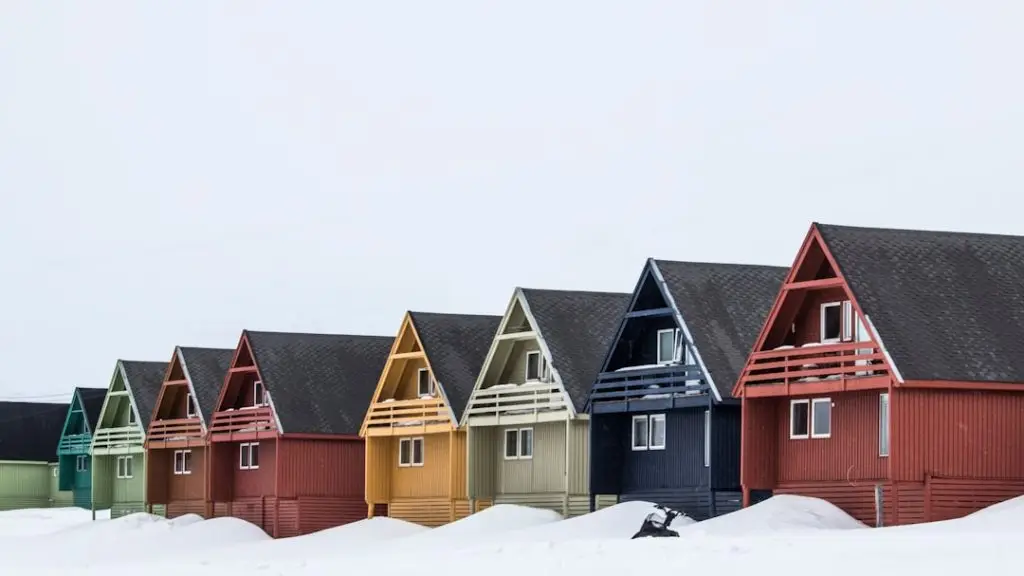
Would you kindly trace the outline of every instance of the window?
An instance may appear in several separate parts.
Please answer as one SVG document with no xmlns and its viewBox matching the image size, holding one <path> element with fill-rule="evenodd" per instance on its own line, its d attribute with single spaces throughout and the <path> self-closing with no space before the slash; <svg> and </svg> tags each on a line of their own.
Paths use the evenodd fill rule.
<svg viewBox="0 0 1024 576">
<path fill-rule="evenodd" d="M 831 402 L 830 398 L 816 398 L 811 401 L 811 438 L 826 438 L 830 437 L 831 427 Z"/>
<path fill-rule="evenodd" d="M 531 351 L 526 353 L 526 371 L 525 380 L 528 382 L 540 380 L 541 366 L 541 356 L 539 351 Z"/>
<path fill-rule="evenodd" d="M 827 342 L 836 342 L 840 341 L 841 335 L 841 302 L 826 303 L 821 305 L 820 318 L 820 341 L 824 343 Z"/>
<path fill-rule="evenodd" d="M 76 458 L 76 472 L 84 472 L 88 470 L 88 457 L 84 455 L 78 455 Z"/>
<path fill-rule="evenodd" d="M 418 396 L 433 396 L 433 389 L 429 369 L 425 368 L 421 368 L 418 372 L 417 377 L 417 392 Z"/>
<path fill-rule="evenodd" d="M 57 478 L 58 476 L 58 467 L 53 467 L 52 470 L 52 477 Z"/>
<path fill-rule="evenodd" d="M 649 447 L 650 450 L 661 450 L 665 449 L 666 441 L 666 418 L 663 413 L 658 415 L 651 415 L 649 427 L 650 432 Z"/>
<path fill-rule="evenodd" d="M 677 357 L 676 352 L 677 329 L 665 329 L 657 331 L 657 364 L 664 364 L 676 361 Z"/>
<path fill-rule="evenodd" d="M 633 416 L 632 421 L 632 450 L 646 450 L 648 447 L 648 416 Z"/>
<path fill-rule="evenodd" d="M 711 423 L 710 410 L 705 410 L 704 415 L 704 467 L 710 467 L 711 453 Z"/>
<path fill-rule="evenodd" d="M 533 428 L 523 428 L 521 429 L 511 429 L 505 430 L 504 456 L 506 460 L 521 459 L 530 459 L 533 455 Z"/>
<path fill-rule="evenodd" d="M 890 419 L 889 398 L 889 393 L 881 393 L 879 399 L 879 456 L 884 457 L 888 457 L 890 448 L 889 435 L 889 423 Z"/>
<path fill-rule="evenodd" d="M 260 380 L 256 380 L 253 384 L 253 407 L 266 406 L 269 404 L 264 386 Z"/>
<path fill-rule="evenodd" d="M 174 452 L 174 475 L 187 475 L 191 474 L 191 450 L 178 450 Z"/>
<path fill-rule="evenodd" d="M 194 399 L 190 391 L 186 396 L 186 418 L 193 418 L 197 416 L 195 408 Z"/>
<path fill-rule="evenodd" d="M 849 300 L 842 301 L 842 335 L 841 339 L 844 341 L 849 341 L 853 340 L 853 325 L 854 327 L 852 304 Z"/>
<path fill-rule="evenodd" d="M 790 439 L 801 439 L 809 437 L 809 400 L 791 400 Z"/>
<path fill-rule="evenodd" d="M 421 436 L 416 438 L 404 438 L 400 440 L 399 447 L 399 467 L 420 466 L 424 466 L 424 440 Z"/>
<path fill-rule="evenodd" d="M 240 444 L 240 464 L 239 468 L 243 470 L 259 469 L 259 442 L 255 443 L 244 443 Z"/>
<path fill-rule="evenodd" d="M 129 479 L 133 477 L 133 456 L 119 456 L 117 459 L 117 478 L 122 479 Z"/>
<path fill-rule="evenodd" d="M 136 424 L 136 416 L 134 408 L 129 404 L 128 415 L 128 425 L 130 426 Z"/>
</svg>

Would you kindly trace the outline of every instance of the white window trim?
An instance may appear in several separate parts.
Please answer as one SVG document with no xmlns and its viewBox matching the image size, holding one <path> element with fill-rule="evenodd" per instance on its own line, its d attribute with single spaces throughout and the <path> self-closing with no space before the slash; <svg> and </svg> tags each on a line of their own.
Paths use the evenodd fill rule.
<svg viewBox="0 0 1024 576">
<path fill-rule="evenodd" d="M 526 360 L 524 368 L 524 382 L 538 382 L 542 379 L 543 368 L 541 364 L 542 357 L 539 350 L 534 350 L 526 352 Z M 530 378 L 529 369 L 531 355 L 537 357 L 537 377 L 533 379 Z"/>
<path fill-rule="evenodd" d="M 197 416 L 195 409 L 193 398 L 191 392 L 186 393 L 186 418 L 193 418 Z"/>
<path fill-rule="evenodd" d="M 842 300 L 841 305 L 840 332 L 842 341 L 847 342 L 854 340 L 854 315 L 852 307 L 852 302 L 849 300 Z"/>
<path fill-rule="evenodd" d="M 809 399 L 790 400 L 789 425 L 789 439 L 805 439 L 809 438 L 811 421 L 810 410 L 811 408 Z M 807 405 L 807 434 L 794 434 L 794 407 L 799 404 Z"/>
<path fill-rule="evenodd" d="M 128 463 L 132 461 L 132 456 L 129 455 L 125 456 L 117 456 L 117 466 L 116 477 L 119 479 L 129 479 L 133 478 L 133 470 L 129 472 L 129 465 Z"/>
<path fill-rule="evenodd" d="M 838 301 L 834 302 L 822 303 L 820 307 L 819 324 L 819 341 L 822 343 L 837 343 L 841 341 L 843 331 L 842 320 L 842 303 Z M 839 330 L 839 337 L 827 339 L 824 337 L 825 333 L 826 309 L 833 307 L 838 308 L 840 325 Z"/>
<path fill-rule="evenodd" d="M 268 405 L 266 390 L 261 380 L 254 380 L 253 385 L 253 407 L 263 407 Z"/>
<path fill-rule="evenodd" d="M 239 462 L 239 470 L 255 470 L 259 469 L 259 464 L 253 465 L 252 460 L 253 447 L 255 447 L 258 454 L 259 446 L 259 442 L 240 443 Z M 242 456 L 244 452 L 248 457 L 248 465 L 242 465 Z"/>
<path fill-rule="evenodd" d="M 891 450 L 891 434 L 889 425 L 891 420 L 891 410 L 890 397 L 889 393 L 881 393 L 879 397 L 879 457 L 889 457 Z M 882 431 L 885 430 L 885 436 L 886 442 L 883 451 L 882 438 Z M 882 405 L 885 404 L 885 421 L 882 420 Z"/>
<path fill-rule="evenodd" d="M 76 455 L 76 461 L 75 468 L 76 472 L 84 472 L 88 470 L 86 456 L 84 455 Z"/>
<path fill-rule="evenodd" d="M 518 430 L 514 429 L 505 429 L 503 435 L 503 455 L 505 460 L 517 460 L 519 457 L 519 443 L 520 439 Z M 508 442 L 510 435 L 515 437 L 516 441 L 516 451 L 514 455 L 509 455 L 508 447 Z"/>
<path fill-rule="evenodd" d="M 678 356 L 676 352 L 678 348 L 679 335 L 677 328 L 671 328 L 667 329 L 662 329 L 657 331 L 656 340 L 656 364 L 670 364 L 678 361 Z M 673 333 L 672 354 L 671 358 L 667 360 L 663 360 L 661 354 L 661 339 L 663 333 Z"/>
<path fill-rule="evenodd" d="M 185 466 L 186 462 L 185 453 L 191 455 L 191 450 L 174 450 L 173 475 L 191 475 L 191 468 Z M 181 468 L 178 467 L 178 458 L 181 454 Z"/>
<path fill-rule="evenodd" d="M 128 410 L 128 426 L 136 425 L 137 421 L 134 408 L 129 403 Z"/>
<path fill-rule="evenodd" d="M 423 437 L 413 437 L 409 438 L 404 438 L 400 439 L 399 448 L 399 467 L 420 467 L 424 466 L 425 456 L 425 445 Z M 403 464 L 401 460 L 401 444 L 408 441 L 409 445 L 409 462 Z M 420 452 L 421 458 L 419 462 L 415 462 L 415 452 L 414 448 L 417 441 L 420 443 Z"/>
<path fill-rule="evenodd" d="M 420 368 L 417 372 L 417 397 L 428 396 L 434 396 L 434 388 L 432 379 L 428 368 Z M 427 373 L 427 391 L 423 392 L 421 388 L 422 379 L 420 375 L 424 373 Z"/>
<path fill-rule="evenodd" d="M 631 422 L 631 447 L 633 451 L 644 451 L 648 450 L 650 435 L 650 425 L 648 417 L 645 415 L 637 415 L 632 417 Z M 646 429 L 644 440 L 644 444 L 639 447 L 636 443 L 636 423 L 640 421 L 644 422 L 647 428 Z"/>
<path fill-rule="evenodd" d="M 711 451 L 711 419 L 710 410 L 704 410 L 704 467 L 710 467 Z"/>
<path fill-rule="evenodd" d="M 648 450 L 665 450 L 667 443 L 667 422 L 665 414 L 653 414 L 648 416 Z M 655 444 L 654 427 L 654 421 L 661 421 L 665 432 L 665 437 L 660 445 Z"/>
<path fill-rule="evenodd" d="M 811 438 L 819 439 L 830 438 L 831 434 L 831 399 L 828 397 L 824 398 L 812 398 L 809 407 L 810 420 L 809 424 L 810 424 L 809 430 Z M 829 419 L 828 417 L 829 428 L 828 432 L 824 434 L 816 434 L 814 431 L 814 404 L 826 403 L 829 410 Z"/>
<path fill-rule="evenodd" d="M 533 430 L 532 426 L 527 428 L 522 428 L 518 430 L 518 459 L 526 459 L 528 460 L 533 458 L 534 438 Z M 526 431 L 529 432 L 531 440 L 530 446 L 532 447 L 529 455 L 525 455 L 523 449 L 524 444 L 523 439 Z"/>
</svg>

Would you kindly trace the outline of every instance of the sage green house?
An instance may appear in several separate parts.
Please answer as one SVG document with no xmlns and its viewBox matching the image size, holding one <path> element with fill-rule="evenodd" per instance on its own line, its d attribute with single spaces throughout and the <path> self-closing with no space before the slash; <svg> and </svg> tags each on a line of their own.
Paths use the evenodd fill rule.
<svg viewBox="0 0 1024 576">
<path fill-rule="evenodd" d="M 58 488 L 56 447 L 60 439 L 69 404 L 30 402 L 0 402 L 0 510 L 31 508 L 45 508 L 53 506 L 67 506 L 71 504 L 71 491 L 60 492 Z"/>
<path fill-rule="evenodd" d="M 93 510 L 109 509 L 112 518 L 146 510 L 145 434 L 169 363 L 118 360 L 93 434 L 91 443 Z"/>
<path fill-rule="evenodd" d="M 589 418 L 584 409 L 588 394 L 631 298 L 630 294 L 517 288 L 495 335 L 461 421 L 467 432 L 467 491 L 474 511 L 492 504 L 515 504 L 555 510 L 567 517 L 589 512 Z"/>
</svg>

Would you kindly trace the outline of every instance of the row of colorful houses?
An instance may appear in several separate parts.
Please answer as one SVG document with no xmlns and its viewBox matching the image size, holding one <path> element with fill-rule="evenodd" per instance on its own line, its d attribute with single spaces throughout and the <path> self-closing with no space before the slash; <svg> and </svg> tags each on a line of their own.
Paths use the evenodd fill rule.
<svg viewBox="0 0 1024 576">
<path fill-rule="evenodd" d="M 241 517 L 277 536 L 296 535 L 382 514 L 436 527 L 501 502 L 548 508 L 572 517 L 619 501 L 642 500 L 667 504 L 699 520 L 726 513 L 778 493 L 823 497 L 868 524 L 904 524 L 957 517 L 1024 492 L 1024 237 L 812 225 L 791 267 L 647 260 L 631 294 L 516 288 L 502 316 L 406 312 L 395 337 L 243 331 L 234 349 L 176 347 L 168 362 L 118 361 L 108 388 L 77 388 L 69 405 L 0 405 L 0 507 L 74 505 L 111 509 L 114 516 L 135 511 Z"/>
</svg>

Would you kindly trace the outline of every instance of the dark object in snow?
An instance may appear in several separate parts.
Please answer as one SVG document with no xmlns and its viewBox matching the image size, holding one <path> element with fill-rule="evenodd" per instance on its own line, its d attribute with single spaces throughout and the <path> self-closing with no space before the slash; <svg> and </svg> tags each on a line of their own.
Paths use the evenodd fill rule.
<svg viewBox="0 0 1024 576">
<path fill-rule="evenodd" d="M 634 539 L 648 537 L 679 537 L 678 533 L 668 528 L 677 516 L 686 516 L 682 512 L 660 505 L 655 505 L 656 510 L 646 516 L 640 530 L 631 538 Z"/>
</svg>

